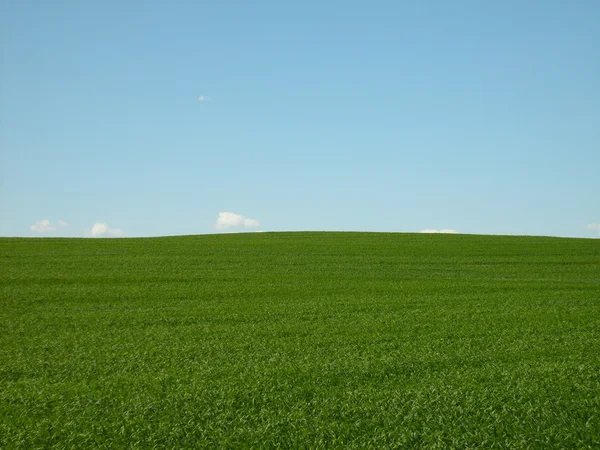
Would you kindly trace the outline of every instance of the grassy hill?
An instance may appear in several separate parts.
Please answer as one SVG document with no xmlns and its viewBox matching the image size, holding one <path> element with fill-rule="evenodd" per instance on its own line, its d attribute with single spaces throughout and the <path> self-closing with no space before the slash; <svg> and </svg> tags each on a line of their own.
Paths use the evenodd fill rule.
<svg viewBox="0 0 600 450">
<path fill-rule="evenodd" d="M 159 448 L 398 448 L 598 448 L 600 444 L 600 240 L 487 236 L 317 232 L 313 233 L 263 233 L 136 239 L 0 239 L 0 448 L 116 448 L 120 447 Z"/>
</svg>

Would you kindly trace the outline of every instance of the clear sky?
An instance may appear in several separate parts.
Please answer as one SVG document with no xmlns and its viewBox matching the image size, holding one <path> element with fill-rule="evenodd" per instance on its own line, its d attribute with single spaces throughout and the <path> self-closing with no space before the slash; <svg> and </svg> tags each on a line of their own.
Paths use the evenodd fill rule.
<svg viewBox="0 0 600 450">
<path fill-rule="evenodd" d="M 461 233 L 600 237 L 600 0 L 415 1 L 175 1 L 0 1 L 1 64 L 0 69 L 0 236 L 149 236 L 247 230 L 340 230 L 387 231 L 456 230 Z"/>
</svg>

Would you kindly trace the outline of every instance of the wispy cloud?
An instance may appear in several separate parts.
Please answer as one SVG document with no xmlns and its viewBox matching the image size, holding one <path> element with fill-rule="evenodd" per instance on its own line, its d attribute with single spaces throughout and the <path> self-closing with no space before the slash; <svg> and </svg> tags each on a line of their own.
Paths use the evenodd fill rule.
<svg viewBox="0 0 600 450">
<path fill-rule="evenodd" d="M 198 97 L 198 101 L 205 102 L 211 101 L 213 99 L 210 97 L 205 95 L 201 95 Z"/>
<path fill-rule="evenodd" d="M 260 227 L 260 222 L 257 220 L 245 217 L 241 215 L 230 212 L 219 212 L 217 220 L 215 224 L 215 228 L 220 230 L 229 229 L 239 229 L 256 228 Z"/>
<path fill-rule="evenodd" d="M 420 231 L 422 233 L 432 233 L 451 234 L 458 234 L 458 231 L 451 229 L 425 229 Z"/>
<path fill-rule="evenodd" d="M 39 221 L 35 224 L 31 226 L 30 227 L 31 230 L 40 233 L 44 233 L 51 232 L 56 230 L 56 227 L 52 225 L 51 221 L 47 219 L 44 219 Z"/>
<path fill-rule="evenodd" d="M 68 226 L 68 223 L 66 221 L 62 220 L 58 220 L 58 224 L 60 227 L 64 227 Z"/>
<path fill-rule="evenodd" d="M 125 233 L 120 229 L 115 229 L 111 228 L 105 223 L 95 223 L 92 227 L 89 233 L 89 236 L 94 237 L 122 237 Z"/>
<path fill-rule="evenodd" d="M 600 236 L 600 223 L 595 223 L 597 224 L 588 224 L 584 227 L 587 229 L 597 231 Z"/>
</svg>

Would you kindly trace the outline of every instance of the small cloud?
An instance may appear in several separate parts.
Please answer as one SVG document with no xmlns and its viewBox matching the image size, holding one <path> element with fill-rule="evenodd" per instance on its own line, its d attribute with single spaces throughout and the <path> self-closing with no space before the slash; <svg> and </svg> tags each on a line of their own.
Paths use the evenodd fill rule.
<svg viewBox="0 0 600 450">
<path fill-rule="evenodd" d="M 587 229 L 597 231 L 600 237 L 600 223 L 595 223 L 597 224 L 588 224 L 584 227 Z"/>
<path fill-rule="evenodd" d="M 211 97 L 203 95 L 201 95 L 198 97 L 198 101 L 205 102 L 211 101 L 212 100 Z"/>
<path fill-rule="evenodd" d="M 89 233 L 90 237 L 121 237 L 125 234 L 122 230 L 109 228 L 106 223 L 95 223 L 92 227 Z"/>
<path fill-rule="evenodd" d="M 35 224 L 29 227 L 33 231 L 35 231 L 41 233 L 51 232 L 56 230 L 56 227 L 51 224 L 50 220 L 46 219 L 44 219 L 39 221 Z"/>
<path fill-rule="evenodd" d="M 58 224 L 60 227 L 64 227 L 68 226 L 68 223 L 66 221 L 62 220 L 58 220 Z"/>
<path fill-rule="evenodd" d="M 244 228 L 256 228 L 260 227 L 260 223 L 258 220 L 252 219 L 230 212 L 219 212 L 217 220 L 215 224 L 215 229 Z"/>
<path fill-rule="evenodd" d="M 458 231 L 451 229 L 439 229 L 441 230 L 433 229 L 426 229 L 419 231 L 422 233 L 431 233 L 450 234 L 458 234 Z"/>
</svg>

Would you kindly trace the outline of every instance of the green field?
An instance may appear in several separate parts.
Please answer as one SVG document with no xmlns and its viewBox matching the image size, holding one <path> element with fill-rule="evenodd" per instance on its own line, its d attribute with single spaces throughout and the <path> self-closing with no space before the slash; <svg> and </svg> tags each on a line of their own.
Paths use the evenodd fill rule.
<svg viewBox="0 0 600 450">
<path fill-rule="evenodd" d="M 600 240 L 532 237 L 317 232 L 313 233 L 261 233 L 137 239 L 0 239 L 0 448 L 488 448 L 600 448 Z"/>
</svg>

